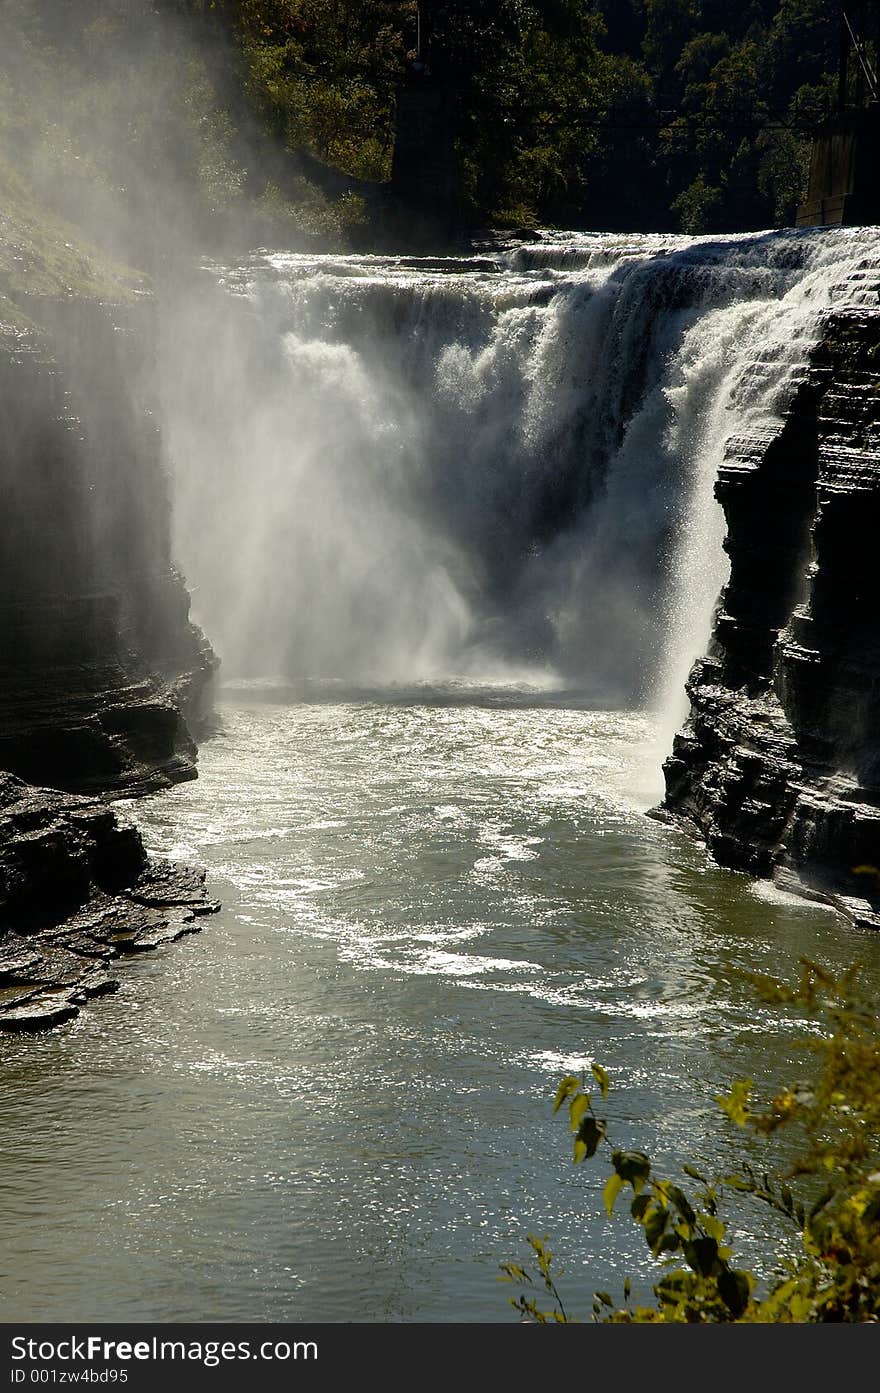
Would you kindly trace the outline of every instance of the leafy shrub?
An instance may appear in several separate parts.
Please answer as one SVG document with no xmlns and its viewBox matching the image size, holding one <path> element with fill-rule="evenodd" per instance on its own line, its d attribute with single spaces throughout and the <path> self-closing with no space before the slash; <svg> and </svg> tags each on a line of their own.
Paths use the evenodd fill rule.
<svg viewBox="0 0 880 1393">
<path fill-rule="evenodd" d="M 610 1170 L 602 1196 L 610 1219 L 620 1198 L 629 1198 L 629 1212 L 663 1271 L 653 1289 L 655 1305 L 633 1306 L 629 1279 L 624 1284 L 622 1305 L 604 1291 L 593 1294 L 593 1319 L 611 1323 L 714 1323 L 873 1322 L 880 1319 L 880 1008 L 865 995 L 858 964 L 837 978 L 815 963 L 802 959 L 803 970 L 796 988 L 763 976 L 750 978 L 766 1002 L 797 1005 L 824 1023 L 825 1032 L 803 1044 L 818 1057 L 816 1082 L 783 1086 L 764 1108 L 754 1109 L 752 1080 L 739 1080 L 718 1103 L 732 1124 L 763 1137 L 789 1127 L 799 1134 L 800 1146 L 788 1175 L 779 1181 L 758 1174 L 745 1160 L 733 1174 L 711 1179 L 690 1163 L 683 1168 L 691 1190 L 657 1175 L 647 1154 L 618 1148 L 611 1138 L 609 1120 L 597 1112 L 597 1092 L 603 1103 L 611 1089 L 607 1071 L 593 1063 L 590 1077 L 568 1075 L 558 1084 L 553 1111 L 567 1107 L 576 1164 L 610 1152 Z M 784 1217 L 799 1237 L 799 1251 L 762 1294 L 756 1274 L 735 1264 L 730 1220 L 721 1217 L 731 1192 L 753 1195 Z M 536 1273 L 511 1262 L 503 1265 L 504 1278 L 523 1288 L 511 1303 L 528 1319 L 542 1323 L 570 1321 L 560 1296 L 553 1255 L 545 1238 L 530 1235 Z M 801 1183 L 804 1193 L 796 1195 L 788 1181 Z"/>
</svg>

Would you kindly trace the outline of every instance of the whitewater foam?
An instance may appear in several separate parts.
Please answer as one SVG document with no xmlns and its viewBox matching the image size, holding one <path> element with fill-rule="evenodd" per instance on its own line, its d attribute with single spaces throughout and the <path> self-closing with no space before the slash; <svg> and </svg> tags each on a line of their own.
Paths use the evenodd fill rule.
<svg viewBox="0 0 880 1393">
<path fill-rule="evenodd" d="M 196 300 L 182 298 L 167 314 L 162 397 L 165 435 L 173 465 L 175 547 L 195 592 L 195 611 L 220 651 L 227 677 L 336 680 L 364 686 L 457 680 L 575 690 L 597 706 L 648 705 L 660 710 L 664 750 L 685 711 L 685 673 L 706 642 L 714 603 L 724 582 L 723 521 L 712 487 L 730 434 L 777 428 L 830 306 L 877 294 L 860 275 L 880 262 L 879 230 L 840 228 L 704 238 L 546 234 L 532 245 L 486 247 L 471 259 L 257 253 L 234 267 L 210 266 Z"/>
</svg>

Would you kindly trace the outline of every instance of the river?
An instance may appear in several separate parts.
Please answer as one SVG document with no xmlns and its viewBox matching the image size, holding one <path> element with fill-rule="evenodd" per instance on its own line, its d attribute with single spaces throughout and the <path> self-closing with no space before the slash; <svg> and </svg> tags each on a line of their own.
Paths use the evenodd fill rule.
<svg viewBox="0 0 880 1393">
<path fill-rule="evenodd" d="M 599 1162 L 573 1167 L 566 1123 L 550 1111 L 558 1077 L 596 1058 L 613 1077 L 608 1113 L 616 1143 L 644 1148 L 668 1175 L 687 1159 L 723 1169 L 742 1153 L 742 1141 L 716 1108 L 714 1096 L 743 1073 L 765 1082 L 810 1067 L 795 1043 L 809 1026 L 759 1004 L 740 969 L 793 973 L 802 952 L 839 966 L 860 955 L 880 982 L 880 943 L 822 910 L 713 867 L 698 844 L 644 816 L 644 765 L 654 747 L 650 723 L 641 715 L 592 709 L 573 692 L 457 683 L 354 691 L 328 682 L 281 690 L 246 683 L 221 695 L 217 731 L 202 747 L 199 780 L 135 805 L 139 823 L 152 850 L 203 863 L 224 910 L 198 936 L 122 966 L 122 990 L 45 1037 L 4 1041 L 0 1222 L 5 1235 L 0 1304 L 4 1320 L 499 1321 L 514 1319 L 497 1265 L 526 1258 L 528 1232 L 548 1233 L 566 1271 L 561 1286 L 575 1314 L 587 1316 L 594 1288 L 648 1290 L 652 1266 L 640 1235 L 622 1214 L 610 1223 L 601 1207 Z M 740 1207 L 745 1260 L 785 1251 L 785 1236 L 759 1207 Z"/>
</svg>

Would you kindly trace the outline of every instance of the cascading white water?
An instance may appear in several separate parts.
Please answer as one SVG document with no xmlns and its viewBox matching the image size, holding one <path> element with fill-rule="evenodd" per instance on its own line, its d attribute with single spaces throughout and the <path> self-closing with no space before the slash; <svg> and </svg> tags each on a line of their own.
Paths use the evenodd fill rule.
<svg viewBox="0 0 880 1393">
<path fill-rule="evenodd" d="M 227 675 L 337 678 L 363 684 L 448 679 L 524 681 L 579 688 L 603 704 L 651 700 L 663 709 L 666 744 L 684 712 L 683 677 L 707 639 L 711 610 L 724 580 L 721 515 L 711 491 L 727 436 L 776 422 L 835 294 L 857 295 L 857 268 L 880 259 L 880 233 L 863 229 L 775 233 L 714 239 L 577 235 L 458 261 L 260 253 L 236 268 L 207 268 L 205 287 L 167 313 L 163 421 L 174 472 L 176 550 L 195 592 L 195 612 L 215 642 Z"/>
</svg>

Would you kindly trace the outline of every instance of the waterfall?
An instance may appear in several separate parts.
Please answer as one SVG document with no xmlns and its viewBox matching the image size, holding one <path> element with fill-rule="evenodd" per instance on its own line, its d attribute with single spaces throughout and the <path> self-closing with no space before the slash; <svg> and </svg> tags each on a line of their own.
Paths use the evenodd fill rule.
<svg viewBox="0 0 880 1393">
<path fill-rule="evenodd" d="M 165 306 L 161 393 L 164 433 L 173 471 L 175 548 L 194 591 L 194 612 L 217 646 L 227 676 L 337 679 L 364 684 L 448 680 L 523 682 L 578 690 L 597 703 L 656 705 L 667 745 L 684 712 L 683 677 L 707 639 L 713 605 L 724 582 L 723 520 L 711 492 L 726 439 L 736 431 L 774 428 L 835 295 L 857 295 L 859 265 L 880 255 L 880 234 L 870 228 L 702 238 L 549 234 L 515 249 L 494 244 L 465 259 L 256 253 L 237 266 L 205 266 L 202 285 Z"/>
</svg>

